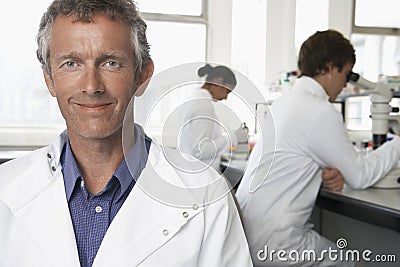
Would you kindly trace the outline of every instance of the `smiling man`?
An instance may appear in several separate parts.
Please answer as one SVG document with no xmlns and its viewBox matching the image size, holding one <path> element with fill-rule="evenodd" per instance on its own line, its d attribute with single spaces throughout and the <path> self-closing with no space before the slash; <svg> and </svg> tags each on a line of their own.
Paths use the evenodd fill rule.
<svg viewBox="0 0 400 267">
<path fill-rule="evenodd" d="M 76 22 L 76 18 L 72 16 L 61 16 L 56 19 L 52 27 L 49 45 L 50 56 L 49 61 L 50 65 L 49 72 L 44 72 L 46 83 L 52 96 L 56 97 L 62 114 L 67 124 L 69 142 L 77 160 L 88 191 L 94 194 L 100 193 L 123 159 L 121 141 L 122 123 L 129 101 L 133 96 L 138 87 L 151 76 L 153 69 L 153 63 L 149 58 L 140 73 L 135 78 L 136 65 L 135 54 L 129 36 L 131 35 L 129 27 L 119 20 L 113 21 L 101 14 L 96 14 L 90 18 L 91 22 Z"/>
<path fill-rule="evenodd" d="M 0 166 L 0 266 L 242 266 L 252 266 L 246 240 L 234 202 L 223 179 L 210 168 L 196 175 L 174 169 L 165 157 L 165 152 L 145 134 L 142 128 L 133 122 L 129 105 L 132 97 L 141 95 L 154 70 L 146 37 L 146 24 L 141 18 L 133 2 L 128 0 L 55 0 L 42 18 L 38 35 L 38 58 L 42 65 L 44 77 L 50 94 L 56 98 L 68 129 L 52 144 L 21 158 L 9 162 Z M 200 184 L 205 185 L 217 180 L 218 184 L 210 190 L 204 186 L 201 194 L 190 189 Z M 214 192 L 226 192 L 215 197 Z M 173 156 L 175 151 L 168 151 L 168 155 Z"/>
</svg>

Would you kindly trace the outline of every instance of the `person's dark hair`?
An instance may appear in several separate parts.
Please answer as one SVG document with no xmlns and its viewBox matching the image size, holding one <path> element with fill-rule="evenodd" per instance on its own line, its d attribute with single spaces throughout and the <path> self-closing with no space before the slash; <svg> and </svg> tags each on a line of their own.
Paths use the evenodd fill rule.
<svg viewBox="0 0 400 267">
<path fill-rule="evenodd" d="M 300 76 L 306 76 L 313 77 L 317 75 L 328 71 L 328 63 L 331 63 L 341 71 L 345 64 L 349 63 L 354 64 L 356 60 L 355 51 L 351 43 L 340 33 L 334 30 L 328 30 L 326 31 L 318 31 L 307 39 L 301 46 L 298 59 L 298 67 L 300 71 Z"/>
<path fill-rule="evenodd" d="M 232 87 L 236 87 L 237 81 L 235 75 L 232 70 L 225 66 L 219 65 L 221 66 L 212 67 L 211 65 L 207 64 L 206 65 L 200 68 L 199 67 L 198 74 L 201 78 L 202 77 L 206 76 L 206 82 L 211 82 L 216 78 L 221 78 L 223 79 L 222 83 L 225 84 L 229 84 L 234 86 Z"/>
<path fill-rule="evenodd" d="M 147 26 L 141 17 L 133 0 L 54 0 L 43 15 L 41 20 L 37 37 L 37 42 L 38 46 L 37 53 L 37 57 L 45 71 L 50 75 L 50 61 L 49 63 L 50 53 L 49 46 L 51 35 L 51 30 L 55 21 L 58 16 L 74 16 L 76 22 L 92 22 L 95 15 L 101 13 L 105 15 L 112 20 L 119 20 L 127 24 L 131 30 L 132 47 L 135 53 L 135 60 L 137 64 L 136 75 L 140 73 L 142 67 L 146 65 L 151 59 L 149 51 L 150 49 L 146 36 L 146 30 Z"/>
</svg>

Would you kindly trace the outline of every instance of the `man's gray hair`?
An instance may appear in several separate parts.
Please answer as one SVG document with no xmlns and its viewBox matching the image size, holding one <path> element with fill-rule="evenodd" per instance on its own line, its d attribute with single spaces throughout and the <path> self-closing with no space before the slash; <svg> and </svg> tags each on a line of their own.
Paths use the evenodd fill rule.
<svg viewBox="0 0 400 267">
<path fill-rule="evenodd" d="M 150 49 L 146 36 L 146 31 L 147 25 L 141 17 L 133 0 L 54 0 L 43 15 L 41 20 L 37 37 L 38 48 L 37 51 L 37 57 L 41 64 L 43 69 L 51 76 L 50 61 L 50 51 L 49 46 L 52 27 L 55 21 L 58 16 L 74 16 L 76 22 L 92 22 L 95 15 L 99 13 L 106 15 L 110 20 L 119 20 L 127 24 L 131 30 L 131 35 L 132 47 L 134 50 L 136 65 L 136 77 L 140 74 L 141 70 L 151 59 L 149 51 Z"/>
</svg>

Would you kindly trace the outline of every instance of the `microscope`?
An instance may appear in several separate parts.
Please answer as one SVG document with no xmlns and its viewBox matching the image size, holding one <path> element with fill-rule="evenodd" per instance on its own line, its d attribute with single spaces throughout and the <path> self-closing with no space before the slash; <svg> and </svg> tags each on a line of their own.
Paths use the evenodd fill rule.
<svg viewBox="0 0 400 267">
<path fill-rule="evenodd" d="M 390 128 L 396 134 L 400 134 L 400 115 L 390 115 L 391 112 L 398 112 L 398 108 L 393 110 L 389 103 L 393 97 L 393 91 L 387 84 L 380 82 L 375 83 L 363 78 L 358 74 L 350 71 L 347 75 L 347 81 L 354 85 L 358 86 L 363 89 L 365 89 L 370 96 L 371 104 L 370 108 L 372 123 L 372 137 L 373 149 L 375 149 L 387 141 L 387 134 Z M 400 188 L 400 168 L 396 167 L 390 171 L 387 175 L 371 187 L 380 188 Z"/>
</svg>

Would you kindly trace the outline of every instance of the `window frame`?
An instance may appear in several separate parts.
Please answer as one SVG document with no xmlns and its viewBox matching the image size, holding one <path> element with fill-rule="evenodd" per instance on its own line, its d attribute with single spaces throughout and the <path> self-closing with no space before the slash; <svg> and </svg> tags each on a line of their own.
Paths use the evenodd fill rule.
<svg viewBox="0 0 400 267">
<path fill-rule="evenodd" d="M 192 24 L 204 24 L 206 31 L 206 37 L 205 44 L 206 46 L 205 57 L 208 58 L 209 32 L 208 0 L 201 0 L 202 4 L 202 8 L 201 13 L 199 16 L 190 15 L 168 14 L 159 13 L 143 12 L 141 14 L 145 21 L 169 22 L 185 23 Z"/>
<path fill-rule="evenodd" d="M 356 25 L 355 21 L 356 17 L 356 5 L 357 0 L 352 0 L 352 5 L 351 30 L 350 34 L 353 35 L 353 34 L 368 35 L 382 36 L 383 39 L 386 36 L 393 36 L 397 37 L 400 36 L 400 28 L 392 27 L 384 27 L 362 26 Z M 348 117 L 346 116 L 345 121 L 346 119 L 346 128 L 353 131 L 370 131 L 372 126 L 370 126 L 371 121 L 362 123 L 362 125 L 351 124 L 353 125 L 349 126 L 348 124 L 349 122 L 347 121 Z M 355 43 L 352 44 L 355 46 L 357 46 L 363 43 L 366 40 L 359 40 Z M 379 60 L 382 68 L 382 54 L 380 54 L 380 58 Z M 370 102 L 368 99 L 364 99 L 363 103 Z M 360 100 L 360 108 L 363 109 L 363 105 Z M 356 118 L 349 118 L 354 120 Z M 363 126 L 369 126 L 366 128 Z M 357 95 L 353 97 L 358 97 Z M 393 97 L 392 101 L 395 99 Z M 348 111 L 345 112 L 348 113 Z"/>
<path fill-rule="evenodd" d="M 357 0 L 353 0 L 352 5 L 352 26 L 351 33 L 354 34 L 359 34 L 380 35 L 385 35 L 400 36 L 400 28 L 392 27 L 379 27 L 363 26 L 359 26 L 355 24 L 356 10 L 356 4 Z"/>
</svg>

